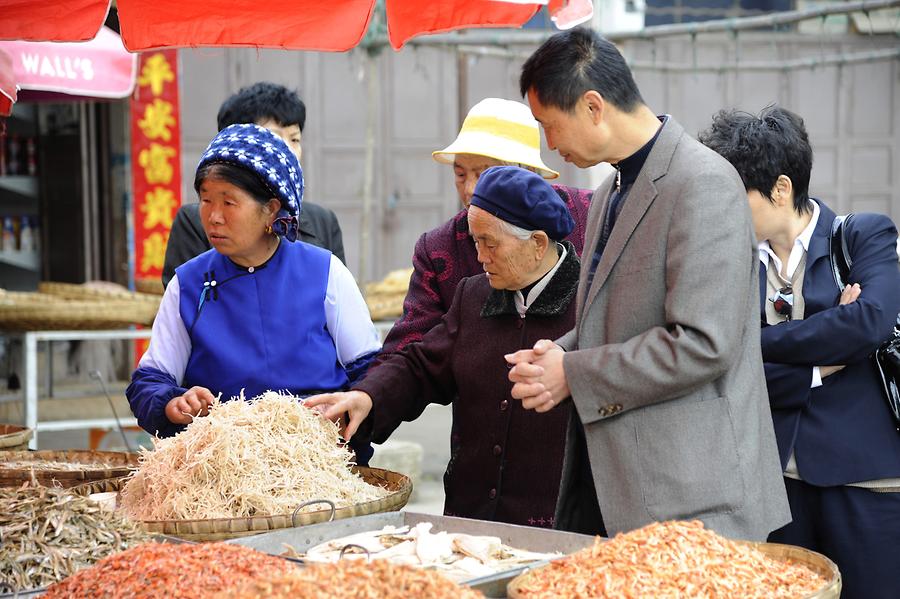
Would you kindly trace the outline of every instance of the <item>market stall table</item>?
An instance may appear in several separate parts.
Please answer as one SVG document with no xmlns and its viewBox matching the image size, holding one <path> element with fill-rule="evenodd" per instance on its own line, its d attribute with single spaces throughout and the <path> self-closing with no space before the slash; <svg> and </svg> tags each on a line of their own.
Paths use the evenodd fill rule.
<svg viewBox="0 0 900 599">
<path fill-rule="evenodd" d="M 44 331 L 28 331 L 21 333 L 9 333 L 9 337 L 21 337 L 24 378 L 23 385 L 25 426 L 33 430 L 34 434 L 29 443 L 29 449 L 36 449 L 39 431 L 51 431 L 92 428 L 115 428 L 119 426 L 136 426 L 137 422 L 133 417 L 109 418 L 78 419 L 40 422 L 38 416 L 38 342 L 43 341 L 106 340 L 131 339 L 150 339 L 151 329 L 141 329 Z"/>
</svg>

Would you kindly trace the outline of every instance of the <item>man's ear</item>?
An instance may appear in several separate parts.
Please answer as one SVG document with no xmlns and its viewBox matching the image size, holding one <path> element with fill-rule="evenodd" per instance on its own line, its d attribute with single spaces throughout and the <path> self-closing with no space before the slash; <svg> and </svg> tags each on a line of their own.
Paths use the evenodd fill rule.
<svg viewBox="0 0 900 599">
<path fill-rule="evenodd" d="M 583 94 L 582 101 L 585 106 L 592 121 L 595 125 L 600 123 L 604 115 L 605 105 L 605 101 L 599 93 L 593 90 L 589 90 Z"/>
<path fill-rule="evenodd" d="M 777 179 L 772 190 L 772 198 L 778 205 L 782 205 L 786 203 L 793 205 L 793 187 L 792 180 L 787 175 L 781 174 Z"/>
</svg>

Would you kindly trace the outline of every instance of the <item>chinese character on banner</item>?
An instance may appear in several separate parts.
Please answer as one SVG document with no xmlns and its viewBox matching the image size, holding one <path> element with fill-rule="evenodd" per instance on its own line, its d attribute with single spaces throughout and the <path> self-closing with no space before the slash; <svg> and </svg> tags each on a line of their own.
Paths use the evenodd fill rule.
<svg viewBox="0 0 900 599">
<path fill-rule="evenodd" d="M 142 53 L 140 57 L 139 75 L 131 103 L 131 144 L 133 195 L 132 201 L 134 273 L 136 282 L 146 281 L 151 285 L 160 285 L 166 245 L 175 214 L 181 205 L 180 118 L 178 75 L 178 55 L 176 49 Z M 137 360 L 147 348 L 147 341 L 137 341 L 135 351 Z"/>
</svg>

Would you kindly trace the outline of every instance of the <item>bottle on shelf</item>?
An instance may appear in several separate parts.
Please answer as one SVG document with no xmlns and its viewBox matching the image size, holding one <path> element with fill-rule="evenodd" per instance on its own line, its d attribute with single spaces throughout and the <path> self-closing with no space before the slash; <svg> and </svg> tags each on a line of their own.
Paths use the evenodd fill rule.
<svg viewBox="0 0 900 599">
<path fill-rule="evenodd" d="M 2 250 L 5 252 L 9 252 L 17 250 L 15 230 L 14 217 L 10 216 L 4 216 L 3 221 L 2 234 L 0 234 L 0 239 L 2 239 Z"/>
<path fill-rule="evenodd" d="M 25 147 L 26 151 L 25 169 L 24 173 L 30 176 L 35 176 L 37 173 L 37 157 L 36 140 L 34 136 L 29 136 L 26 140 Z"/>
<path fill-rule="evenodd" d="M 31 217 L 27 216 L 22 216 L 20 220 L 19 247 L 22 252 L 32 253 L 35 251 L 34 242 L 34 235 Z"/>
<path fill-rule="evenodd" d="M 21 145 L 18 134 L 14 133 L 8 136 L 8 141 L 6 151 L 6 175 L 19 175 L 21 168 L 20 156 L 21 150 Z"/>
</svg>

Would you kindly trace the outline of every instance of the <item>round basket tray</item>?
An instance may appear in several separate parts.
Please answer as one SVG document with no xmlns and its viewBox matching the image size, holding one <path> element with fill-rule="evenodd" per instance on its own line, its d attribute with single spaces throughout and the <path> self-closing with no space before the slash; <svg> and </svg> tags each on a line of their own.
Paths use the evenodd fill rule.
<svg viewBox="0 0 900 599">
<path fill-rule="evenodd" d="M 839 599 L 842 585 L 840 573 L 835 563 L 822 554 L 796 546 L 773 543 L 760 543 L 745 541 L 738 541 L 744 544 L 753 546 L 769 557 L 781 561 L 789 561 L 804 565 L 824 578 L 826 582 L 823 587 L 814 593 L 798 599 Z M 531 595 L 522 591 L 522 587 L 527 583 L 528 579 L 551 565 L 544 565 L 519 575 L 511 581 L 507 587 L 507 596 L 511 599 L 528 599 Z"/>
<path fill-rule="evenodd" d="M 325 522 L 334 519 L 341 519 L 383 512 L 398 511 L 407 503 L 412 490 L 412 484 L 409 478 L 402 474 L 378 468 L 356 467 L 354 469 L 366 482 L 389 490 L 391 494 L 377 500 L 334 509 L 329 508 L 293 514 L 263 515 L 250 517 L 183 520 L 150 520 L 141 522 L 145 530 L 152 533 L 173 536 L 192 541 L 216 541 L 253 535 L 268 531 Z M 127 479 L 120 478 L 79 485 L 72 491 L 84 495 L 121 490 Z M 322 498 L 322 504 L 328 503 L 326 498 Z"/>
<path fill-rule="evenodd" d="M 131 299 L 92 299 L 68 300 L 58 296 L 42 293 L 18 293 L 14 296 L 8 293 L 0 299 L 0 329 L 10 331 L 55 330 L 81 330 L 122 328 L 133 324 L 150 325 L 155 317 L 159 304 L 142 300 L 138 301 Z"/>
<path fill-rule="evenodd" d="M 33 429 L 20 426 L 8 424 L 0 424 L 0 451 L 16 451 L 27 450 L 27 445 L 33 435 Z"/>
<path fill-rule="evenodd" d="M 131 453 L 81 450 L 53 451 L 0 451 L 0 487 L 18 486 L 34 478 L 40 485 L 49 486 L 73 487 L 87 482 L 127 476 L 138 467 L 138 454 Z M 73 465 L 83 466 L 83 468 L 69 470 L 42 468 L 41 462 L 62 462 Z M 24 467 L 7 468 L 6 465 L 14 462 L 34 463 L 34 468 Z"/>
<path fill-rule="evenodd" d="M 76 284 L 44 281 L 38 284 L 38 292 L 72 300 L 115 300 L 143 302 L 158 306 L 160 299 L 158 295 L 131 291 L 114 284 L 102 282 L 83 284 Z"/>
</svg>

